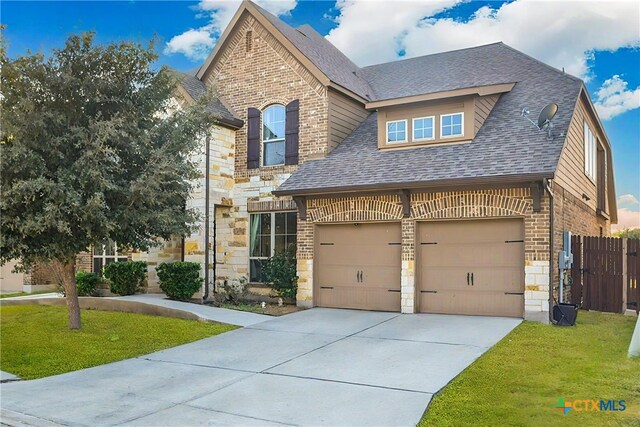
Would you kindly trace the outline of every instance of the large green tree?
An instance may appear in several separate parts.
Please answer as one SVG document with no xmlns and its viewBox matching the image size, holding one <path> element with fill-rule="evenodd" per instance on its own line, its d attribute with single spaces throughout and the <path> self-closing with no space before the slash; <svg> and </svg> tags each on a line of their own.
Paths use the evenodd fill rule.
<svg viewBox="0 0 640 427">
<path fill-rule="evenodd" d="M 154 69 L 155 54 L 152 41 L 147 47 L 127 42 L 104 45 L 95 44 L 92 32 L 68 38 L 63 49 L 55 50 L 47 57 L 40 54 L 30 54 L 14 59 L 8 58 L 3 45 L 1 54 L 0 139 L 1 185 L 0 214 L 0 263 L 19 258 L 24 269 L 41 262 L 51 263 L 65 288 L 71 329 L 81 328 L 79 305 L 74 274 L 77 254 L 108 239 L 133 250 L 146 250 L 160 240 L 190 233 L 197 218 L 194 211 L 185 209 L 185 203 L 198 172 L 191 156 L 214 119 L 202 106 L 211 99 L 204 97 L 195 105 L 177 109 L 173 98 L 177 81 L 171 72 Z"/>
</svg>

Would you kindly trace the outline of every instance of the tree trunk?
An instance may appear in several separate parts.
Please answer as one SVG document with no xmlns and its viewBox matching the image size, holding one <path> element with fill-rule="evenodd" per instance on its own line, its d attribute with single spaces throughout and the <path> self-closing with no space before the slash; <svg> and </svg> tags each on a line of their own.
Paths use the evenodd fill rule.
<svg viewBox="0 0 640 427">
<path fill-rule="evenodd" d="M 68 261 L 60 261 L 55 263 L 57 268 L 58 278 L 62 282 L 65 292 L 68 310 L 68 327 L 72 330 L 81 328 L 81 324 L 80 309 L 75 278 L 75 257 Z"/>
</svg>

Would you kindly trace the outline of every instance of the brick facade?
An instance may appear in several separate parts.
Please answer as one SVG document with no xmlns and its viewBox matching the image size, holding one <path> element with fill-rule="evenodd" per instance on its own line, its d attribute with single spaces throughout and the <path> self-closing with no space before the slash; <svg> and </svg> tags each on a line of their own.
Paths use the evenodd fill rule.
<svg viewBox="0 0 640 427">
<path fill-rule="evenodd" d="M 412 313 L 416 311 L 415 282 L 416 271 L 415 256 L 415 222 L 422 220 L 486 218 L 522 218 L 524 223 L 525 249 L 525 313 L 527 317 L 544 319 L 549 309 L 549 199 L 542 197 L 540 212 L 534 212 L 532 195 L 530 188 L 508 188 L 471 191 L 416 193 L 411 194 L 411 216 L 403 219 L 401 196 L 395 194 L 330 198 L 315 198 L 307 201 L 307 225 L 298 229 L 299 282 L 298 303 L 304 306 L 313 306 L 313 224 L 344 222 L 363 222 L 395 220 L 401 222 L 402 232 L 401 309 L 403 313 Z"/>
<path fill-rule="evenodd" d="M 570 231 L 573 235 L 588 236 L 611 236 L 611 223 L 609 219 L 597 214 L 593 206 L 589 204 L 586 200 L 576 197 L 572 193 L 555 182 L 551 189 L 554 193 L 554 260 L 553 264 L 554 268 L 553 278 L 554 288 L 554 299 L 559 299 L 559 279 L 558 254 L 563 248 L 563 231 Z M 564 285 L 564 302 L 570 301 L 570 297 L 571 287 Z"/>
</svg>

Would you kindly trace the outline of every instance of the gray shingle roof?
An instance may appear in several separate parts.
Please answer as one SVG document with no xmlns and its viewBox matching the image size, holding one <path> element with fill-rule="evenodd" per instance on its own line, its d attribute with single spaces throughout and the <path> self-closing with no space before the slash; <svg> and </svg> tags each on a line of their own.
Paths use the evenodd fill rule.
<svg viewBox="0 0 640 427">
<path fill-rule="evenodd" d="M 171 70 L 178 78 L 182 86 L 193 99 L 197 100 L 206 93 L 207 88 L 203 82 L 189 72 L 184 72 L 172 69 Z M 215 99 L 207 105 L 207 110 L 215 115 L 219 119 L 221 123 L 227 124 L 231 126 L 239 128 L 243 125 L 243 121 L 240 119 L 227 108 L 220 99 Z"/>
<path fill-rule="evenodd" d="M 514 69 L 508 68 L 504 61 L 503 46 L 499 43 L 477 47 L 429 55 L 370 66 L 362 68 L 362 73 L 373 88 L 374 94 L 372 101 L 390 99 L 452 90 L 456 89 L 514 82 Z"/>
<path fill-rule="evenodd" d="M 308 25 L 303 25 L 297 28 L 293 28 L 259 6 L 255 4 L 253 5 L 304 55 L 314 64 L 333 82 L 345 88 L 366 99 L 370 98 L 373 94 L 371 87 L 361 74 L 360 68 L 338 49 Z"/>
<path fill-rule="evenodd" d="M 503 94 L 471 143 L 419 147 L 402 150 L 379 150 L 377 144 L 376 113 L 371 114 L 361 125 L 324 159 L 306 162 L 277 190 L 276 194 L 307 194 L 326 192 L 347 187 L 402 187 L 446 181 L 485 178 L 503 179 L 510 176 L 551 176 L 555 171 L 564 141 L 558 134 L 567 131 L 583 82 L 559 71 L 503 44 L 500 43 L 374 66 L 364 70 L 378 96 L 406 96 L 417 91 L 437 91 L 502 82 L 517 82 L 511 92 Z M 554 141 L 548 141 L 544 132 L 539 131 L 519 114 L 524 106 L 537 114 L 549 102 L 558 103 L 559 110 L 554 120 Z M 421 89 L 413 89 L 411 84 L 403 84 L 406 79 Z M 392 91 L 393 86 L 398 86 L 398 93 Z"/>
</svg>

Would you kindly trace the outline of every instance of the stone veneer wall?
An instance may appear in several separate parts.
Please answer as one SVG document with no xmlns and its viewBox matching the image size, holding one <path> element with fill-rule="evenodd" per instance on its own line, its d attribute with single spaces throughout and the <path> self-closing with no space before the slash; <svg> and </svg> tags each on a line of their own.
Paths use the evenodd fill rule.
<svg viewBox="0 0 640 427">
<path fill-rule="evenodd" d="M 218 250 L 214 246 L 214 224 L 220 225 L 217 221 L 222 212 L 232 209 L 232 192 L 234 185 L 235 134 L 233 130 L 223 127 L 214 127 L 210 134 L 210 170 L 206 172 L 206 141 L 201 141 L 200 148 L 193 158 L 201 172 L 201 175 L 187 202 L 187 207 L 196 210 L 199 214 L 200 220 L 195 231 L 184 240 L 184 260 L 188 262 L 198 262 L 201 266 L 201 277 L 205 278 L 205 268 L 209 268 L 209 284 L 211 289 L 214 281 L 213 272 L 213 251 Z M 209 245 L 210 255 L 208 263 L 205 259 L 205 218 L 206 212 L 205 208 L 206 182 L 207 178 L 209 182 Z"/>
<path fill-rule="evenodd" d="M 392 220 L 401 222 L 402 238 L 401 309 L 403 313 L 415 313 L 415 220 L 510 217 L 519 217 L 524 219 L 525 256 L 525 317 L 546 321 L 549 309 L 549 199 L 543 196 L 540 212 L 534 212 L 530 188 L 505 189 L 411 194 L 411 216 L 403 219 L 400 195 L 374 195 L 370 196 L 311 199 L 307 201 L 307 220 L 305 225 L 298 228 L 298 303 L 303 306 L 313 306 L 313 224 L 334 222 L 358 222 Z"/>
</svg>

